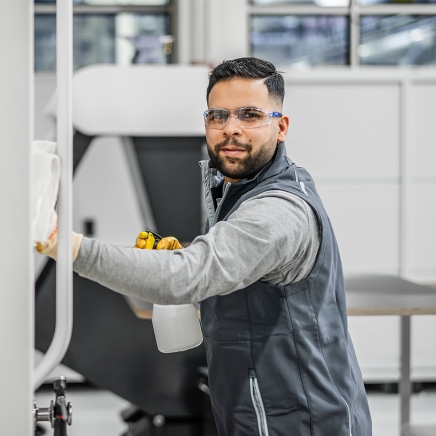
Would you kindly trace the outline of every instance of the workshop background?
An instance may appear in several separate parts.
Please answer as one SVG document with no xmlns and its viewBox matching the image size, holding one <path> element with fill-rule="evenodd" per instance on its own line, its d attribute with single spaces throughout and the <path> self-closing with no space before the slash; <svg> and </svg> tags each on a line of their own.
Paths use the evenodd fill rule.
<svg viewBox="0 0 436 436">
<path fill-rule="evenodd" d="M 284 75 L 286 90 L 283 112 L 290 116 L 291 123 L 286 145 L 291 160 L 311 171 L 336 233 L 345 274 L 387 274 L 436 288 L 436 0 L 83 0 L 74 0 L 74 175 L 73 230 L 112 244 L 132 247 L 138 232 L 150 228 L 163 235 L 173 235 L 186 245 L 202 232 L 205 220 L 198 160 L 207 158 L 202 113 L 207 107 L 205 97 L 208 71 L 221 61 L 250 55 L 272 61 Z M 73 340 L 64 360 L 32 398 L 43 408 L 53 399 L 52 378 L 65 375 L 68 380 L 68 400 L 74 404 L 74 422 L 67 432 L 71 436 L 215 435 L 210 408 L 203 345 L 184 354 L 163 355 L 157 351 L 150 320 L 138 317 L 138 311 L 150 309 L 76 276 Z M 50 0 L 2 0 L 0 11 L 0 84 L 5 99 L 11 94 L 22 100 L 25 92 L 9 80 L 12 63 L 18 72 L 31 60 L 34 65 L 33 97 L 28 100 L 34 108 L 33 138 L 56 141 L 56 3 Z M 9 282 L 0 282 L 0 380 L 26 378 L 50 344 L 54 328 L 54 263 L 35 253 L 31 274 L 16 271 L 20 279 L 35 282 L 35 317 L 29 309 L 30 301 L 14 301 Z M 400 316 L 349 316 L 349 328 L 362 371 L 372 415 L 374 436 L 400 435 L 398 384 L 400 373 Z M 412 316 L 411 353 L 411 422 L 422 425 L 422 436 L 436 435 L 436 315 Z M 8 326 L 20 322 L 35 337 L 35 358 L 26 343 L 17 340 L 14 347 L 2 346 L 4 336 L 12 340 L 15 331 Z M 8 27 L 8 22 L 19 22 L 24 13 L 31 31 Z M 1 269 L 9 269 L 10 258 L 4 245 L 0 261 Z M 0 385 L 0 406 L 11 401 L 12 392 L 5 391 Z M 34 434 L 53 434 L 49 424 L 42 422 Z M 33 54 L 20 51 L 34 37 Z M 7 121 L 7 108 L 0 109 L 0 124 Z M 9 174 L 3 170 L 3 192 L 7 187 Z M 22 401 L 22 414 L 28 416 L 28 401 Z M 11 302 L 25 310 L 9 310 Z M 18 227 L 4 231 L 20 234 Z"/>
</svg>

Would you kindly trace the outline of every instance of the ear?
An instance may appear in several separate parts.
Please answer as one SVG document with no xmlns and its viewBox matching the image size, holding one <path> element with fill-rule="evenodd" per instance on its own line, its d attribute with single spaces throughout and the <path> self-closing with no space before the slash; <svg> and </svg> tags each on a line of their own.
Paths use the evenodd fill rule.
<svg viewBox="0 0 436 436">
<path fill-rule="evenodd" d="M 284 142 L 286 138 L 286 136 L 288 132 L 290 121 L 289 117 L 286 115 L 281 115 L 283 116 L 279 118 L 278 123 L 278 136 L 277 138 L 278 142 Z"/>
</svg>

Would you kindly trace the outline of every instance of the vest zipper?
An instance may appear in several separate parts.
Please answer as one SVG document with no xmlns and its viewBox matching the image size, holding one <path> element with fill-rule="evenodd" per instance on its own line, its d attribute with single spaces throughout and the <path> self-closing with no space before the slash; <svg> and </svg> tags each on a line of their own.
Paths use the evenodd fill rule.
<svg viewBox="0 0 436 436">
<path fill-rule="evenodd" d="M 213 222 L 211 226 L 209 227 L 213 227 L 216 224 L 223 202 L 228 191 L 230 187 L 231 183 L 230 182 L 225 186 L 224 190 L 223 195 L 219 204 L 220 205 L 218 205 L 213 218 Z"/>
<path fill-rule="evenodd" d="M 258 427 L 260 436 L 269 436 L 267 425 L 266 416 L 263 403 L 260 392 L 256 376 L 254 370 L 250 370 L 249 379 L 250 377 L 250 392 L 257 419 Z"/>
<path fill-rule="evenodd" d="M 342 400 L 343 401 L 345 405 L 347 410 L 348 422 L 349 432 L 349 436 L 352 436 L 351 427 L 351 417 L 350 410 L 348 404 L 342 395 L 340 395 Z"/>
</svg>

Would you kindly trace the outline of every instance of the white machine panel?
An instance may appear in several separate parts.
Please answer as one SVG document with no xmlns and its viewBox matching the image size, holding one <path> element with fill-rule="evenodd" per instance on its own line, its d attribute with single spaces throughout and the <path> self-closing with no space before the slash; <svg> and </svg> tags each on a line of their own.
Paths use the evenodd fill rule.
<svg viewBox="0 0 436 436">
<path fill-rule="evenodd" d="M 74 230 L 80 233 L 84 232 L 83 224 L 85 220 L 90 219 L 95 223 L 94 237 L 104 242 L 122 246 L 134 246 L 137 233 L 149 227 L 143 220 L 122 143 L 121 139 L 116 137 L 101 137 L 93 140 L 89 149 L 77 169 L 74 182 L 74 199 L 73 220 Z"/>
<path fill-rule="evenodd" d="M 126 67 L 114 65 L 95 65 L 78 70 L 74 75 L 73 90 L 73 115 L 74 127 L 86 135 L 143 136 L 204 136 L 204 127 L 201 114 L 207 109 L 206 100 L 206 91 L 208 79 L 208 68 L 203 66 L 155 65 L 135 65 Z"/>
</svg>

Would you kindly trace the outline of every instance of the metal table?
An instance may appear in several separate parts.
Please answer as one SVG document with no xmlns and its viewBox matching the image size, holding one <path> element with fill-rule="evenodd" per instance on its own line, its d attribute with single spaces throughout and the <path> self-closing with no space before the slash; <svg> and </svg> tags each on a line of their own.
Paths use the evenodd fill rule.
<svg viewBox="0 0 436 436">
<path fill-rule="evenodd" d="M 411 282 L 395 276 L 379 275 L 361 275 L 345 277 L 345 285 L 347 300 L 347 312 L 349 316 L 392 315 L 401 315 L 401 376 L 399 386 L 399 390 L 401 398 L 400 419 L 401 436 L 436 436 L 436 427 L 410 425 L 410 397 L 411 393 L 410 370 L 410 316 L 436 314 L 436 289 Z"/>
</svg>

